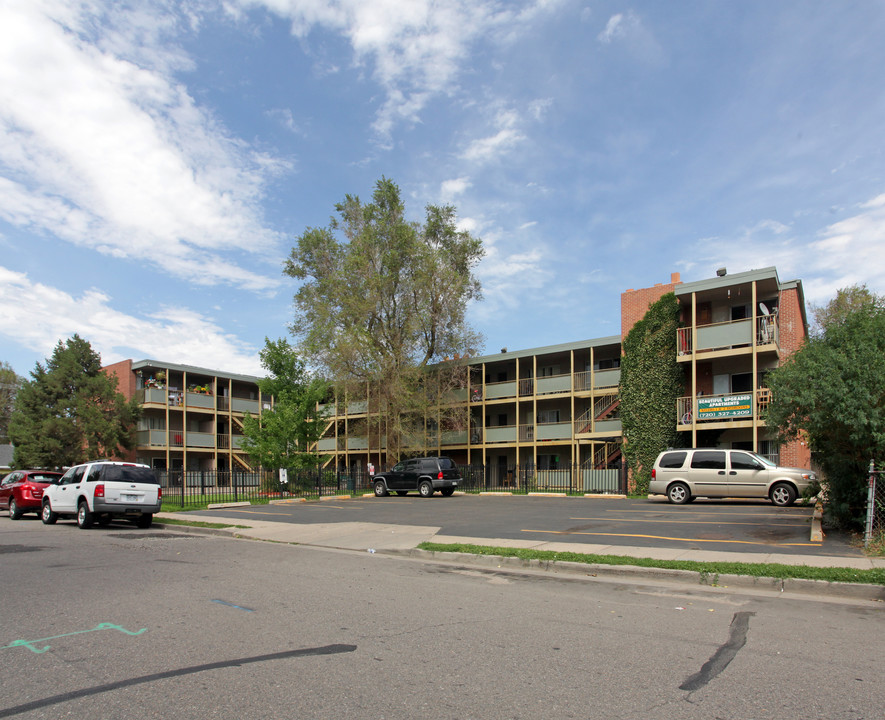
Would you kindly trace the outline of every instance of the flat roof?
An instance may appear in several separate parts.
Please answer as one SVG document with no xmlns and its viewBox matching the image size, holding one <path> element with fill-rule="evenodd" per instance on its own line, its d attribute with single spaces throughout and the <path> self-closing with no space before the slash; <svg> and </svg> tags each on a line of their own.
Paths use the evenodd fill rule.
<svg viewBox="0 0 885 720">
<path fill-rule="evenodd" d="M 168 370 L 172 370 L 224 378 L 257 384 L 262 378 L 255 376 L 226 372 L 194 366 L 171 363 L 149 359 L 145 359 L 137 361 L 132 361 L 132 370 L 140 370 L 148 368 Z"/>
<path fill-rule="evenodd" d="M 545 355 L 584 349 L 614 345 L 620 346 L 621 340 L 620 334 L 601 338 L 579 341 L 521 350 L 503 352 L 495 354 L 472 357 L 466 359 L 469 364 L 473 364 L 529 357 L 537 355 Z"/>
<path fill-rule="evenodd" d="M 769 267 L 715 277 L 676 285 L 674 289 L 676 296 L 686 295 L 691 293 L 730 287 L 739 284 L 772 279 L 779 284 L 776 267 Z"/>
</svg>

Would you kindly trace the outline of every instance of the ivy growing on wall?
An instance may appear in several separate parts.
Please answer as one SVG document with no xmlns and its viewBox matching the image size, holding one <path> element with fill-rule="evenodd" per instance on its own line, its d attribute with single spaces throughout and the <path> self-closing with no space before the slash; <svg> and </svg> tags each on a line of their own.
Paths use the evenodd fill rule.
<svg viewBox="0 0 885 720">
<path fill-rule="evenodd" d="M 653 464 L 659 452 L 668 448 L 680 446 L 680 439 L 675 418 L 677 398 L 684 394 L 684 375 L 677 362 L 678 305 L 674 293 L 668 293 L 650 307 L 641 321 L 634 326 L 624 341 L 620 385 L 620 408 L 625 457 L 629 467 L 635 491 L 641 493 L 647 492 Z"/>
</svg>

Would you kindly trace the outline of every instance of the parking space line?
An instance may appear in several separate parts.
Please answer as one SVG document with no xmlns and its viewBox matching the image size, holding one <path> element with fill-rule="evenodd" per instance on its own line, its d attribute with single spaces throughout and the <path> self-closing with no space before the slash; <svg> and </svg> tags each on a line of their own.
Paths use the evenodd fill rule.
<svg viewBox="0 0 885 720">
<path fill-rule="evenodd" d="M 733 511 L 727 510 L 720 511 L 716 510 L 693 510 L 681 509 L 677 512 L 681 514 L 686 514 L 733 515 L 771 517 L 777 517 L 776 515 L 772 516 L 770 511 L 766 512 Z M 648 514 L 658 514 L 662 512 L 662 509 L 650 510 L 607 509 L 606 508 L 605 513 L 620 512 L 625 513 Z M 813 513 L 814 507 L 808 508 L 795 508 L 791 509 L 783 508 L 779 508 L 779 512 L 788 512 L 792 514 L 801 514 L 802 509 Z"/>
<path fill-rule="evenodd" d="M 542 534 L 565 535 L 579 535 L 609 537 L 624 537 L 675 541 L 682 542 L 707 543 L 736 544 L 784 547 L 798 546 L 805 547 L 821 547 L 822 543 L 803 542 L 795 543 L 776 543 L 757 541 L 690 538 L 674 537 L 639 534 L 593 532 L 579 532 L 544 530 L 524 529 L 520 532 Z"/>
<path fill-rule="evenodd" d="M 660 523 L 681 524 L 690 524 L 737 525 L 759 527 L 806 527 L 808 522 L 773 522 L 769 523 L 749 522 L 721 521 L 681 520 L 674 520 L 664 519 L 656 520 L 606 517 L 604 518 L 570 518 L 570 520 L 583 521 L 626 522 Z"/>
</svg>

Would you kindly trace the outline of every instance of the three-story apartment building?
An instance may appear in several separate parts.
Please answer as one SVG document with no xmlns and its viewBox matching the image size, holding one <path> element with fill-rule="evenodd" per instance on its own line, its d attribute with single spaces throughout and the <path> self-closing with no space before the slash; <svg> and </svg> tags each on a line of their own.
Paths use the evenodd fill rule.
<svg viewBox="0 0 885 720">
<path fill-rule="evenodd" d="M 715 435 L 720 446 L 749 449 L 786 464 L 809 467 L 810 454 L 802 441 L 778 448 L 763 416 L 771 395 L 765 383 L 766 374 L 800 346 L 808 332 L 801 281 L 781 282 L 774 267 L 729 275 L 722 268 L 714 278 L 684 284 L 675 272 L 668 283 L 621 294 L 621 335 L 571 343 L 458 360 L 468 366 L 465 385 L 454 393 L 443 423 L 432 417 L 424 418 L 424 432 L 414 436 L 405 451 L 410 454 L 445 454 L 463 465 L 483 465 L 505 484 L 513 468 L 530 467 L 539 472 L 566 468 L 598 472 L 621 461 L 621 426 L 619 415 L 621 341 L 652 304 L 667 292 L 674 292 L 680 307 L 681 326 L 676 339 L 677 361 L 684 369 L 685 394 L 673 409 L 673 422 L 688 446 L 697 446 L 701 430 L 705 439 Z M 383 425 L 383 412 L 367 390 L 362 398 L 339 398 L 325 407 L 330 422 L 316 450 L 329 456 L 329 464 L 343 468 L 380 467 L 397 458 L 386 458 L 384 433 L 372 429 Z"/>
<path fill-rule="evenodd" d="M 246 413 L 258 415 L 272 404 L 272 398 L 261 396 L 257 377 L 216 371 L 198 367 L 148 360 L 135 361 L 127 360 L 103 368 L 118 378 L 118 389 L 128 400 L 136 396 L 143 412 L 137 431 L 137 446 L 134 459 L 158 470 L 209 471 L 253 470 L 249 457 L 241 450 L 243 419 Z"/>
</svg>

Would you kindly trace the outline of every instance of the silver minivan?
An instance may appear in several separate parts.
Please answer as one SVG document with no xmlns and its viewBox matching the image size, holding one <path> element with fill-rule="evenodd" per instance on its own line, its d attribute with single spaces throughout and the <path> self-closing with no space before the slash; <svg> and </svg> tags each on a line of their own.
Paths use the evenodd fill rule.
<svg viewBox="0 0 885 720">
<path fill-rule="evenodd" d="M 666 495 L 670 502 L 678 504 L 690 502 L 696 497 L 769 498 L 774 505 L 789 506 L 817 479 L 811 470 L 781 467 L 767 459 L 752 452 L 744 450 L 712 448 L 697 449 L 674 449 L 660 453 L 654 464 L 649 490 L 649 494 Z"/>
</svg>

